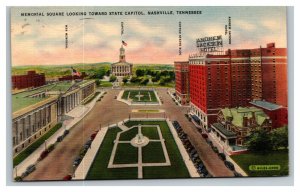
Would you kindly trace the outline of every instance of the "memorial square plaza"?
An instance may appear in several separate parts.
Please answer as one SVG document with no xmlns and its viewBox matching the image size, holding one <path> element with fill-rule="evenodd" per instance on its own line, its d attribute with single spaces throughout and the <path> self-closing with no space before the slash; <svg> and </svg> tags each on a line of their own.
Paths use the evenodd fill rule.
<svg viewBox="0 0 300 192">
<path fill-rule="evenodd" d="M 98 179 L 111 179 L 126 178 L 130 179 L 143 178 L 186 178 L 190 177 L 189 173 L 173 138 L 166 121 L 165 120 L 153 121 L 129 121 L 122 125 L 122 129 L 115 127 L 109 129 L 103 141 L 103 145 L 99 149 L 85 179 L 89 180 Z"/>
<path fill-rule="evenodd" d="M 233 174 L 224 164 L 206 143 L 194 126 L 184 115 L 188 109 L 183 106 L 176 105 L 169 93 L 169 88 L 155 88 L 153 91 L 159 100 L 163 101 L 161 105 L 129 105 L 114 98 L 122 92 L 126 92 L 126 89 L 101 88 L 101 91 L 106 93 L 102 99 L 95 98 L 94 106 L 91 105 L 89 110 L 82 119 L 73 125 L 68 136 L 56 146 L 54 150 L 44 159 L 36 164 L 36 170 L 24 178 L 24 180 L 61 180 L 67 175 L 71 175 L 73 180 L 123 179 L 152 178 L 178 178 L 201 177 L 190 158 L 183 145 L 172 124 L 175 119 L 179 122 L 200 156 L 208 171 L 211 176 L 233 176 Z M 98 132 L 90 147 L 79 164 L 74 167 L 74 160 L 77 158 L 85 144 L 95 132 Z M 136 94 L 142 94 L 139 90 Z"/>
</svg>

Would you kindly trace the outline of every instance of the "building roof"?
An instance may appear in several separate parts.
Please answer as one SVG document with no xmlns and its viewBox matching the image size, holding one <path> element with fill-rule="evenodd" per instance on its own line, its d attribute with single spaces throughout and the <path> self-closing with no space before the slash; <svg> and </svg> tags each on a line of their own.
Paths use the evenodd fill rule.
<svg viewBox="0 0 300 192">
<path fill-rule="evenodd" d="M 110 65 L 115 66 L 113 65 L 123 66 L 134 65 L 132 63 L 124 62 L 115 62 L 117 63 L 113 63 Z"/>
<path fill-rule="evenodd" d="M 276 110 L 280 108 L 283 108 L 281 107 L 283 106 L 279 105 L 265 101 L 259 100 L 256 100 L 252 101 L 249 103 L 258 107 L 264 108 L 265 109 L 269 110 L 273 111 L 271 110 Z"/>
<path fill-rule="evenodd" d="M 30 97 L 36 94 L 50 92 L 57 92 L 58 95 L 60 92 L 64 93 L 70 89 L 72 85 L 72 81 L 61 81 L 56 83 L 50 84 L 36 88 L 29 90 L 24 90 L 24 91 L 13 94 L 12 95 L 12 112 L 14 113 L 22 109 L 36 104 L 42 102 L 47 101 L 45 100 L 50 101 L 49 98 L 54 98 L 51 96 L 46 94 L 46 96 L 44 97 Z M 74 85 L 82 86 L 86 86 L 85 85 L 92 82 L 94 80 L 84 80 L 80 82 L 78 82 Z"/>
<path fill-rule="evenodd" d="M 269 117 L 265 114 L 263 110 L 255 107 L 241 107 L 237 108 L 227 108 L 221 109 L 222 114 L 223 113 L 225 120 L 232 119 L 232 124 L 238 127 L 243 127 L 243 124 L 244 118 L 245 116 L 248 120 L 249 119 L 253 118 L 253 114 L 258 125 L 262 125 L 266 119 L 269 119 Z"/>
<path fill-rule="evenodd" d="M 223 124 L 219 123 L 214 123 L 211 125 L 215 128 L 220 132 L 227 137 L 235 137 L 236 135 L 237 134 L 231 131 L 226 129 Z"/>
</svg>

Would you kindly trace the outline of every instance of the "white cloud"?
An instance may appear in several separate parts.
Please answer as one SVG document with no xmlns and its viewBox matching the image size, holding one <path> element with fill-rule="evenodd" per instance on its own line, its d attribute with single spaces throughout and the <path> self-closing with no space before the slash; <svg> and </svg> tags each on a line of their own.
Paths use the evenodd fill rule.
<svg viewBox="0 0 300 192">
<path fill-rule="evenodd" d="M 253 24 L 247 21 L 243 20 L 233 19 L 232 22 L 232 27 L 233 29 L 237 27 L 238 28 L 243 29 L 241 30 L 252 31 L 256 29 L 256 26 Z"/>
<path fill-rule="evenodd" d="M 271 19 L 262 19 L 260 22 L 262 26 L 268 29 L 269 30 L 277 30 L 281 28 L 285 28 L 285 23 L 282 23 L 282 21 L 278 21 Z"/>
</svg>

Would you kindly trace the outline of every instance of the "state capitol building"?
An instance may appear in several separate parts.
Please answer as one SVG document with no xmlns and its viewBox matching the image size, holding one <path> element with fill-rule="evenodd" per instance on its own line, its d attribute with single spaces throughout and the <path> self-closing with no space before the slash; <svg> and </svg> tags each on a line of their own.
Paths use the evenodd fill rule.
<svg viewBox="0 0 300 192">
<path fill-rule="evenodd" d="M 123 46 L 123 44 L 120 49 L 119 62 L 113 63 L 111 66 L 111 71 L 112 75 L 119 77 L 126 76 L 131 76 L 133 72 L 133 64 L 131 63 L 126 62 L 125 55 L 125 50 Z"/>
</svg>

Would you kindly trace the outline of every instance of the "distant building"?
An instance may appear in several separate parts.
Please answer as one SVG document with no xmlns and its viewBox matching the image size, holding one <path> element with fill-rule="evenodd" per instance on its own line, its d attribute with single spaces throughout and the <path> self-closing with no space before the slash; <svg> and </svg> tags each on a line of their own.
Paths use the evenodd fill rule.
<svg viewBox="0 0 300 192">
<path fill-rule="evenodd" d="M 133 65 L 134 64 L 126 62 L 125 54 L 125 50 L 122 45 L 120 49 L 119 62 L 111 64 L 111 74 L 118 77 L 129 76 L 131 76 L 133 73 L 133 69 L 132 71 Z"/>
<path fill-rule="evenodd" d="M 82 72 L 80 76 L 68 75 L 64 76 L 59 78 L 59 81 L 64 81 L 79 80 L 77 79 L 83 80 L 85 76 L 86 77 L 87 76 L 85 72 Z"/>
<path fill-rule="evenodd" d="M 288 108 L 286 107 L 265 101 L 257 100 L 255 100 L 250 102 L 251 105 L 261 109 L 269 116 L 272 121 L 272 129 L 282 127 L 288 125 Z"/>
<path fill-rule="evenodd" d="M 178 101 L 183 105 L 185 105 L 189 104 L 189 62 L 187 61 L 176 61 L 174 62 L 175 72 L 175 76 L 176 82 L 175 84 L 176 96 L 175 96 Z"/>
<path fill-rule="evenodd" d="M 14 156 L 18 154 L 33 142 L 39 138 L 44 134 L 53 128 L 53 126 L 57 124 L 63 116 L 77 106 L 83 103 L 93 96 L 95 92 L 95 80 L 84 81 L 86 80 L 74 84 L 70 81 L 64 82 L 59 82 L 39 87 L 35 89 L 28 90 L 12 94 L 12 125 L 13 147 L 13 152 Z"/>
<path fill-rule="evenodd" d="M 44 73 L 38 74 L 34 71 L 28 71 L 26 75 L 13 75 L 12 78 L 12 88 L 15 89 L 23 89 L 33 87 L 37 87 L 45 85 L 46 81 L 45 80 L 45 75 Z"/>
<path fill-rule="evenodd" d="M 195 115 L 195 119 L 200 128 L 208 129 L 211 124 L 217 121 L 217 115 L 219 110 L 223 108 L 229 107 L 250 106 L 249 102 L 253 100 L 263 100 L 287 107 L 287 52 L 286 48 L 275 48 L 275 43 L 269 43 L 266 48 L 246 49 L 228 50 L 223 54 L 214 55 L 212 54 L 194 54 L 189 57 L 189 90 L 191 110 L 191 114 Z"/>
<path fill-rule="evenodd" d="M 263 110 L 255 107 L 241 107 L 237 108 L 227 108 L 221 109 L 218 113 L 217 118 L 217 122 L 211 124 L 211 130 L 210 134 L 214 137 L 223 145 L 229 147 L 234 148 L 234 146 L 243 146 L 246 139 L 250 134 L 252 130 L 253 131 L 258 129 L 271 130 L 272 128 L 270 117 L 266 114 L 265 114 Z"/>
</svg>

